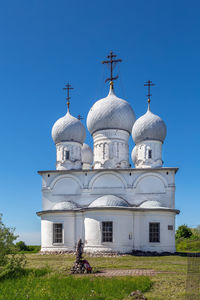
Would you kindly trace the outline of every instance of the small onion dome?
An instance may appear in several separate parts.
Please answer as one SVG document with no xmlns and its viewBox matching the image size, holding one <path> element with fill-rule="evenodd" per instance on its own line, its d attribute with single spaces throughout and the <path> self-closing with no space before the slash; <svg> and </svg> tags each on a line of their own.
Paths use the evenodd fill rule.
<svg viewBox="0 0 200 300">
<path fill-rule="evenodd" d="M 123 199 L 113 195 L 105 195 L 99 198 L 98 198 L 91 203 L 90 203 L 89 207 L 129 207 L 128 203 Z"/>
<path fill-rule="evenodd" d="M 93 152 L 91 148 L 89 147 L 90 146 L 84 143 L 82 147 L 82 153 L 81 151 L 82 158 L 82 162 L 88 164 L 90 164 L 90 166 L 93 162 Z"/>
<path fill-rule="evenodd" d="M 93 105 L 88 114 L 87 119 L 87 126 L 90 133 L 92 134 L 96 131 L 106 129 L 119 129 L 128 131 L 130 134 L 133 125 L 135 121 L 135 115 L 133 110 L 129 103 L 126 101 L 117 97 L 114 92 L 114 91 L 111 85 L 108 96 L 104 98 L 99 100 Z"/>
<path fill-rule="evenodd" d="M 80 120 L 79 120 L 71 115 L 68 110 L 66 115 L 56 121 L 52 129 L 52 137 L 54 141 L 55 144 L 62 142 L 66 142 L 71 141 L 78 142 L 82 144 L 84 141 L 86 136 L 86 132 L 84 127 Z"/>
<path fill-rule="evenodd" d="M 149 200 L 144 202 L 138 207 L 143 208 L 157 208 L 162 207 L 161 203 L 158 201 L 153 200 L 151 201 Z"/>
<path fill-rule="evenodd" d="M 59 202 L 54 205 L 52 209 L 53 210 L 70 210 L 74 209 L 78 207 L 77 204 L 71 201 L 67 201 L 63 202 Z"/>
<path fill-rule="evenodd" d="M 160 141 L 163 143 L 166 136 L 166 126 L 163 120 L 158 116 L 152 113 L 150 109 L 150 106 L 148 106 L 148 109 L 146 113 L 138 119 L 136 121 L 132 129 L 132 136 L 135 143 L 136 144 L 140 143 L 141 141 L 150 140 L 155 140 Z"/>
</svg>

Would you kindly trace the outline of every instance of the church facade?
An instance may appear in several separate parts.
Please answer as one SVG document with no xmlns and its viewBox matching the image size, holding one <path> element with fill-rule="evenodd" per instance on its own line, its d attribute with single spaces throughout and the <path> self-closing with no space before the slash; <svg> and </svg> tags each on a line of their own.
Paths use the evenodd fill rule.
<svg viewBox="0 0 200 300">
<path fill-rule="evenodd" d="M 45 252 L 62 251 L 74 251 L 79 239 L 83 239 L 85 252 L 96 253 L 116 252 L 121 253 L 129 253 L 135 250 L 165 252 L 175 252 L 175 218 L 179 211 L 175 209 L 175 175 L 178 168 L 163 167 L 162 154 L 162 148 L 166 133 L 166 125 L 160 117 L 152 113 L 150 107 L 150 92 L 149 95 L 147 112 L 136 121 L 134 111 L 128 102 L 116 96 L 113 87 L 113 78 L 111 71 L 110 86 L 108 96 L 95 102 L 87 115 L 87 127 L 93 139 L 93 150 L 85 143 L 86 131 L 80 120 L 72 116 L 69 111 L 69 93 L 68 97 L 68 109 L 65 116 L 56 121 L 52 129 L 52 135 L 56 148 L 56 170 L 38 172 L 42 177 L 42 210 L 36 214 L 41 217 L 41 251 Z M 135 144 L 131 155 L 135 168 L 131 168 L 129 160 L 129 138 L 131 134 Z M 112 69 L 113 57 L 111 53 L 108 57 Z M 67 85 L 68 93 L 71 86 Z M 151 84 L 149 80 L 148 84 L 149 88 Z"/>
</svg>

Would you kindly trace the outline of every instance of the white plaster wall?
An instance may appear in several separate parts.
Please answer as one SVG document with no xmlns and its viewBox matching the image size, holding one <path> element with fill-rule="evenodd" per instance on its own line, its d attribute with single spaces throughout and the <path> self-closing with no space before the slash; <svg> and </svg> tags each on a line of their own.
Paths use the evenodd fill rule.
<svg viewBox="0 0 200 300">
<path fill-rule="evenodd" d="M 155 168 L 162 167 L 163 162 L 162 159 L 162 142 L 158 141 L 152 141 L 154 140 L 150 141 L 143 141 L 135 146 L 135 147 L 132 152 L 132 159 L 134 164 L 136 168 Z M 152 157 L 150 158 L 148 158 L 148 151 L 151 150 L 152 152 Z"/>
<path fill-rule="evenodd" d="M 56 169 L 58 170 L 62 170 L 81 169 L 82 167 L 81 154 L 82 144 L 81 144 L 77 142 L 64 142 L 56 144 Z M 69 151 L 69 158 L 67 161 L 65 155 L 65 151 Z"/>
<path fill-rule="evenodd" d="M 79 238 L 86 239 L 86 251 L 111 251 L 130 252 L 133 248 L 148 251 L 167 251 L 171 252 L 175 251 L 175 235 L 174 231 L 168 231 L 168 225 L 174 225 L 174 221 L 175 217 L 174 213 L 156 211 L 154 213 L 150 210 L 145 212 L 121 211 L 90 210 L 81 212 L 46 214 L 42 216 L 42 251 L 69 251 L 74 250 Z M 146 201 L 157 201 L 165 208 L 175 208 L 175 170 L 162 168 L 163 169 L 148 169 L 112 170 L 72 171 L 74 170 L 44 173 L 42 183 L 43 210 L 51 210 L 55 204 L 64 201 L 73 201 L 80 207 L 87 207 L 91 202 L 100 197 L 107 194 L 115 195 L 124 199 L 132 206 L 138 206 Z M 113 244 L 101 244 L 101 222 L 105 220 L 113 221 L 114 229 Z M 52 245 L 52 227 L 53 222 L 64 222 L 64 245 Z M 148 242 L 149 234 L 149 222 L 157 222 L 161 222 L 161 242 L 157 245 Z M 129 234 L 133 233 L 132 240 L 129 240 Z"/>
<path fill-rule="evenodd" d="M 133 217 L 131 212 L 127 211 L 113 211 L 111 210 L 107 211 L 101 210 L 103 211 L 97 211 L 85 211 L 85 219 L 84 223 L 85 229 L 85 246 L 84 250 L 87 252 L 102 252 L 100 251 L 109 252 L 119 252 L 124 253 L 131 252 L 133 248 Z M 102 242 L 102 221 L 113 221 L 113 242 Z"/>
<path fill-rule="evenodd" d="M 150 251 L 165 252 L 176 252 L 175 245 L 175 213 L 171 212 L 164 212 L 159 211 L 155 212 L 148 211 L 146 212 L 140 212 L 136 213 L 134 224 L 135 250 Z M 160 222 L 160 243 L 155 243 L 149 242 L 149 222 Z M 168 230 L 168 225 L 173 225 L 173 230 Z"/>
<path fill-rule="evenodd" d="M 91 202 L 105 194 L 113 194 L 121 197 L 127 201 L 131 205 L 138 206 L 145 201 L 152 200 L 159 201 L 164 207 L 175 208 L 175 186 L 174 179 L 175 181 L 174 170 L 163 169 L 146 169 L 137 170 L 133 169 L 127 170 L 117 170 L 115 171 L 111 170 L 103 171 L 99 170 L 87 171 L 67 171 L 67 173 L 58 172 L 58 173 L 48 173 L 43 175 L 42 200 L 44 210 L 50 210 L 58 202 L 69 201 L 73 201 L 79 206 L 88 206 Z"/>
<path fill-rule="evenodd" d="M 123 130 L 108 129 L 110 130 L 99 130 L 93 134 L 94 148 L 94 169 L 109 168 L 126 168 L 130 166 L 129 159 L 129 147 L 128 143 L 129 137 L 129 133 Z"/>
<path fill-rule="evenodd" d="M 61 214 L 57 213 L 59 214 L 47 214 L 42 216 L 41 219 L 41 251 L 71 251 L 75 249 L 75 221 L 74 214 L 72 213 L 65 214 Z M 63 225 L 63 244 L 53 244 L 53 223 L 62 223 Z"/>
</svg>

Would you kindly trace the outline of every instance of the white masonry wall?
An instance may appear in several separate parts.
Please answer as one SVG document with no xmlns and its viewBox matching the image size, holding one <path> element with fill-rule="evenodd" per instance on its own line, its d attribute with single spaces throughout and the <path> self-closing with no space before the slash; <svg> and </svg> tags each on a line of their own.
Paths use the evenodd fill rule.
<svg viewBox="0 0 200 300">
<path fill-rule="evenodd" d="M 130 165 L 129 160 L 129 147 L 128 143 L 129 137 L 129 133 L 123 130 L 109 129 L 106 130 L 100 130 L 94 133 L 93 136 L 94 145 L 93 149 L 94 153 L 94 169 L 111 168 L 129 168 Z"/>
<path fill-rule="evenodd" d="M 82 167 L 82 163 L 81 154 L 82 144 L 75 142 L 69 141 L 71 142 L 67 142 L 57 143 L 56 146 L 56 169 L 58 170 L 62 170 L 81 169 Z M 66 151 L 69 151 L 69 157 L 67 160 L 66 157 Z"/>
<path fill-rule="evenodd" d="M 136 168 L 155 168 L 162 167 L 163 163 L 162 158 L 162 143 L 159 141 L 155 141 L 151 140 L 153 141 L 143 141 L 135 146 L 133 149 L 132 154 L 132 159 Z M 151 151 L 151 157 L 149 157 L 149 151 Z"/>
<path fill-rule="evenodd" d="M 42 215 L 42 251 L 71 251 L 75 249 L 78 240 L 81 238 L 85 241 L 85 247 L 86 251 L 110 251 L 129 252 L 133 249 L 149 251 L 167 251 L 174 252 L 175 248 L 175 239 L 174 228 L 175 212 L 164 211 L 168 208 L 174 209 L 174 202 L 175 190 L 174 177 L 176 169 L 163 168 L 161 169 L 140 169 L 116 170 L 52 171 L 42 173 L 43 180 L 42 187 L 42 193 L 43 211 L 48 211 L 47 214 Z M 107 210 L 87 209 L 86 207 L 93 201 L 101 196 L 110 194 L 122 198 L 128 202 L 130 206 L 143 211 L 133 211 L 122 208 L 121 210 Z M 113 244 L 102 244 L 101 237 L 101 222 L 107 220 L 113 222 Z M 148 242 L 149 222 L 161 222 L 161 241 L 157 245 Z M 78 207 L 82 207 L 83 211 L 64 212 L 62 213 L 50 212 L 55 204 L 63 201 L 70 201 L 75 203 Z M 64 224 L 64 243 L 61 245 L 53 245 L 52 241 L 53 235 L 53 223 L 60 222 Z M 143 209 L 139 206 L 145 204 L 154 205 L 155 201 L 159 202 L 160 211 L 151 211 L 157 207 L 152 207 Z M 173 231 L 168 231 L 168 225 L 173 225 Z"/>
</svg>

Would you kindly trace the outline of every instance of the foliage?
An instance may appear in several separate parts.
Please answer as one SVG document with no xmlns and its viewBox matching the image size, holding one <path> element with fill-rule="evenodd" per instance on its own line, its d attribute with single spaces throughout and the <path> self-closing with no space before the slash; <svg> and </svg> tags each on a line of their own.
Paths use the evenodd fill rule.
<svg viewBox="0 0 200 300">
<path fill-rule="evenodd" d="M 91 277 L 86 276 L 82 277 L 66 276 L 61 276 L 58 274 L 54 275 L 48 274 L 48 276 L 43 276 L 41 281 L 40 274 L 31 272 L 15 279 L 7 279 L 0 283 L 0 299 L 17 299 L 21 300 L 26 299 L 67 299 L 108 299 L 112 300 L 123 299 L 129 295 L 132 291 L 137 290 L 144 292 L 150 290 L 152 283 L 150 279 L 144 276 L 138 277 L 121 277 L 117 278 Z"/>
<path fill-rule="evenodd" d="M 40 251 L 41 247 L 42 246 L 36 245 L 26 245 L 25 242 L 21 241 L 19 242 L 17 242 L 16 245 L 17 251 L 19 251 L 19 253 L 38 253 Z"/>
<path fill-rule="evenodd" d="M 195 228 L 193 228 L 191 229 L 194 237 L 196 238 L 194 239 L 200 239 L 200 225 L 199 225 Z"/>
<path fill-rule="evenodd" d="M 14 233 L 14 229 L 6 227 L 3 223 L 2 220 L 2 216 L 0 213 L 0 278 L 3 277 L 13 274 L 24 268 L 25 262 L 25 257 L 22 255 L 17 255 L 16 252 L 16 248 L 13 242 L 15 241 L 17 237 Z"/>
<path fill-rule="evenodd" d="M 192 232 L 190 228 L 186 225 L 185 224 L 180 226 L 179 226 L 177 230 L 176 231 L 176 239 L 183 238 L 190 238 L 192 236 Z"/>
<path fill-rule="evenodd" d="M 200 252 L 200 238 L 195 238 L 192 235 L 190 239 L 186 238 L 181 238 L 176 240 L 176 251 L 179 252 Z"/>
<path fill-rule="evenodd" d="M 29 249 L 27 245 L 26 245 L 24 241 L 20 241 L 16 243 L 16 246 L 19 251 L 29 251 Z"/>
</svg>

